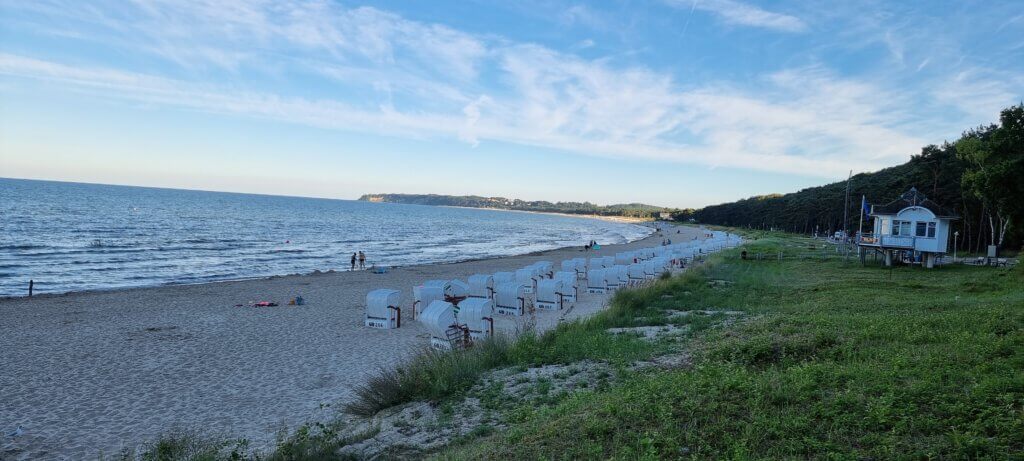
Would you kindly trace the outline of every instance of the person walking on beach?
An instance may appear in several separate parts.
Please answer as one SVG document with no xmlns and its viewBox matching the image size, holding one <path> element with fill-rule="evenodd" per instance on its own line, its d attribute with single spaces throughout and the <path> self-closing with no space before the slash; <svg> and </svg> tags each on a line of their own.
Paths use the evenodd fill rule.
<svg viewBox="0 0 1024 461">
<path fill-rule="evenodd" d="M 366 259 L 365 254 L 361 251 L 359 251 L 358 254 L 359 267 L 361 270 L 366 268 L 365 267 L 365 263 Z"/>
<path fill-rule="evenodd" d="M 355 253 L 354 252 L 351 258 L 351 264 L 350 271 L 354 271 L 356 266 L 357 254 Z"/>
</svg>

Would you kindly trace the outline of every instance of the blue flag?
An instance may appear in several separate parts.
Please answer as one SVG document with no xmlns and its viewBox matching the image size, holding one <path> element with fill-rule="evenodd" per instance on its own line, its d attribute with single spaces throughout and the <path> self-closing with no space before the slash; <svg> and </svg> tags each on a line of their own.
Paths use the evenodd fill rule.
<svg viewBox="0 0 1024 461">
<path fill-rule="evenodd" d="M 869 206 L 867 202 L 866 201 L 866 196 L 862 195 L 862 212 L 865 217 L 870 215 L 871 211 Z"/>
</svg>

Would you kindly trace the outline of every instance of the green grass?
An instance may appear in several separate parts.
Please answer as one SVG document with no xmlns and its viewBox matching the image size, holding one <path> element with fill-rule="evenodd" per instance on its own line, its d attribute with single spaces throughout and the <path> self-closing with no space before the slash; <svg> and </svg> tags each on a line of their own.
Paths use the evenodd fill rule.
<svg viewBox="0 0 1024 461">
<path fill-rule="evenodd" d="M 693 350 L 695 362 L 693 369 L 628 374 L 623 381 L 599 391 L 571 395 L 552 406 L 519 413 L 509 429 L 442 452 L 441 458 L 464 459 L 690 458 L 1001 459 L 1024 457 L 1024 277 L 1020 268 L 1014 270 L 955 266 L 936 269 L 862 267 L 853 257 L 847 264 L 834 253 L 821 257 L 799 257 L 809 240 L 775 234 L 747 244 L 747 252 L 784 253 L 783 260 L 740 261 L 737 249 L 714 257 L 708 266 L 658 284 L 655 288 L 617 296 L 614 308 L 590 321 L 602 325 L 628 325 L 637 318 L 656 318 L 663 309 L 717 309 L 746 311 L 750 317 L 728 328 L 703 328 L 690 340 L 674 346 Z M 725 280 L 733 283 L 709 285 L 707 280 Z M 563 357 L 567 360 L 587 358 L 585 354 Z"/>
</svg>

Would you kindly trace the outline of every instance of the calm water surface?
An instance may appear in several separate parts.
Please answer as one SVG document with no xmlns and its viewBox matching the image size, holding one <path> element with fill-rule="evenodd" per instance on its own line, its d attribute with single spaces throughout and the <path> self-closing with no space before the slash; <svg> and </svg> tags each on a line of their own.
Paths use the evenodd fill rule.
<svg viewBox="0 0 1024 461">
<path fill-rule="evenodd" d="M 651 230 L 643 226 L 555 215 L 351 201 L 8 179 L 0 178 L 0 296 L 26 295 L 28 281 L 33 278 L 37 294 L 113 288 L 193 283 L 348 268 L 352 252 L 363 250 L 370 264 L 401 265 L 461 260 L 532 252 L 586 243 L 592 239 L 602 243 L 622 243 L 646 236 Z"/>
</svg>

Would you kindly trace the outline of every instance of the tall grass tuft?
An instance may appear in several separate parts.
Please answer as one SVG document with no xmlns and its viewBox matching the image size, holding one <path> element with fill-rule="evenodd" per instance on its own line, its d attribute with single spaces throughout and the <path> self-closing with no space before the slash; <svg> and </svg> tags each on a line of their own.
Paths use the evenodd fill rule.
<svg viewBox="0 0 1024 461">
<path fill-rule="evenodd" d="M 345 407 L 346 412 L 356 415 L 369 416 L 389 407 L 421 399 L 438 400 L 468 390 L 484 372 L 509 363 L 510 359 L 509 353 L 514 341 L 506 336 L 496 336 L 490 339 L 476 343 L 471 349 L 450 352 L 433 350 L 427 350 L 404 365 L 393 369 L 384 369 L 355 389 L 356 398 Z"/>
<path fill-rule="evenodd" d="M 157 440 L 142 447 L 140 452 L 128 449 L 120 453 L 120 461 L 199 461 L 240 460 L 247 459 L 248 442 L 244 440 L 230 440 L 201 434 L 197 431 L 173 430 Z"/>
</svg>

